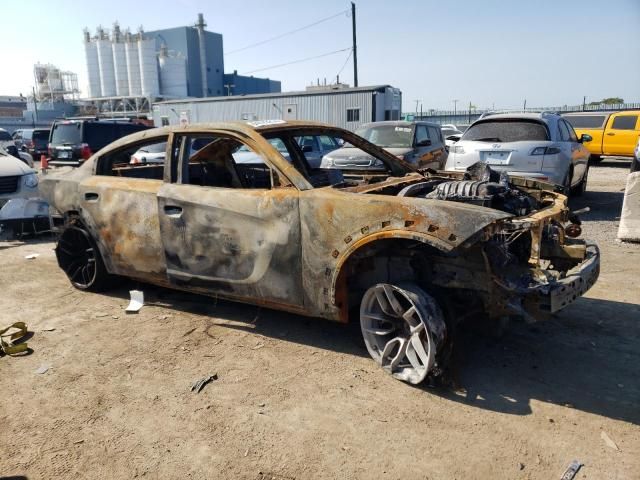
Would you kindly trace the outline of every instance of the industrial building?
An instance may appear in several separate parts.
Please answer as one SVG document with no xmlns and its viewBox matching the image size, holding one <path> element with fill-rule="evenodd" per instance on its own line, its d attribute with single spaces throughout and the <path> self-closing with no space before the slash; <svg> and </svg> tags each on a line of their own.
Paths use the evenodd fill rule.
<svg viewBox="0 0 640 480">
<path fill-rule="evenodd" d="M 84 42 L 88 79 L 88 97 L 97 103 L 100 111 L 114 113 L 135 110 L 141 112 L 148 108 L 148 102 L 158 99 L 164 99 L 229 95 L 241 95 L 249 93 L 268 93 L 280 90 L 280 82 L 267 79 L 240 76 L 235 73 L 224 76 L 223 36 L 207 30 L 203 15 L 199 13 L 196 25 L 145 32 L 141 26 L 135 34 L 115 23 L 110 34 L 100 26 L 93 37 L 85 28 Z"/>
<path fill-rule="evenodd" d="M 274 119 L 319 121 L 352 130 L 367 122 L 389 120 L 397 120 L 401 118 L 401 90 L 387 85 L 332 89 L 329 85 L 324 89 L 316 88 L 306 91 L 238 96 L 231 96 L 186 100 L 171 100 L 154 103 L 152 109 L 154 124 L 158 126 L 177 124 L 184 122 L 246 121 Z"/>
</svg>

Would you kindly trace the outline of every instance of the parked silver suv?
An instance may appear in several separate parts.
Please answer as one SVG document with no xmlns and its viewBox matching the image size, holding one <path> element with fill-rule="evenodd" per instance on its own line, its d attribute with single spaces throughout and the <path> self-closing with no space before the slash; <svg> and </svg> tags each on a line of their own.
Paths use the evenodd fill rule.
<svg viewBox="0 0 640 480">
<path fill-rule="evenodd" d="M 590 135 L 583 135 L 578 139 L 572 126 L 557 113 L 542 113 L 513 113 L 488 115 L 474 122 L 455 145 L 451 146 L 446 169 L 464 171 L 470 166 L 480 161 L 486 162 L 492 169 L 514 175 L 530 177 L 564 186 L 567 191 L 572 190 L 576 195 L 585 192 L 587 181 L 589 152 L 582 142 L 592 141 Z"/>
<path fill-rule="evenodd" d="M 366 124 L 354 132 L 374 144 L 384 149 L 420 169 L 442 169 L 447 159 L 447 154 L 440 126 L 433 123 L 418 121 L 385 121 Z M 384 169 L 384 165 L 369 155 L 347 143 L 341 148 L 325 155 L 322 160 L 320 167 L 347 170 L 373 170 Z"/>
</svg>

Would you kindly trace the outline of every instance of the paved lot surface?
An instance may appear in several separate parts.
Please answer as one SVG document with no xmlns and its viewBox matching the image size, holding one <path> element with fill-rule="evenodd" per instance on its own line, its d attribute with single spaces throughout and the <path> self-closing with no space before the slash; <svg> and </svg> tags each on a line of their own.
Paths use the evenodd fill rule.
<svg viewBox="0 0 640 480">
<path fill-rule="evenodd" d="M 278 479 L 336 478 L 443 479 L 558 479 L 574 458 L 585 464 L 576 479 L 640 479 L 640 285 L 640 246 L 614 243 L 628 163 L 609 161 L 591 170 L 588 194 L 573 207 L 591 206 L 592 211 L 584 217 L 586 235 L 601 244 L 603 265 L 600 280 L 588 294 L 550 321 L 533 325 L 512 325 L 500 339 L 471 332 L 464 341 L 466 348 L 459 365 L 461 389 L 412 388 L 385 375 L 368 357 L 356 331 L 326 322 L 131 283 L 105 295 L 83 293 L 73 290 L 55 264 L 52 239 L 0 244 L 0 325 L 25 320 L 35 335 L 28 342 L 34 353 L 22 358 L 0 358 L 0 476 L 21 475 L 30 478 L 223 478 Z M 147 303 L 138 315 L 125 315 L 129 289 L 136 285 L 145 291 Z M 188 391 L 192 381 L 215 372 L 219 377 L 197 394 Z M 42 365 L 50 367 L 45 374 L 34 373 Z M 29 253 L 41 254 L 34 260 L 24 259 Z"/>
</svg>

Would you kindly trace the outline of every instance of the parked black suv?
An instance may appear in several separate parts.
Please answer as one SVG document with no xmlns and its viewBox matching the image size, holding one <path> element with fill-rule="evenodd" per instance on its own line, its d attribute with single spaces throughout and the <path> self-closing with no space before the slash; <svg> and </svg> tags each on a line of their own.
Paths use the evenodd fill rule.
<svg viewBox="0 0 640 480">
<path fill-rule="evenodd" d="M 40 160 L 41 154 L 48 155 L 48 143 L 50 135 L 50 129 L 46 128 L 38 128 L 33 130 L 30 143 L 26 145 L 26 149 L 29 154 L 31 154 L 34 160 Z"/>
<path fill-rule="evenodd" d="M 72 119 L 54 121 L 49 140 L 48 152 L 50 157 L 49 165 L 66 165 L 77 166 L 89 158 L 92 154 L 116 140 L 127 135 L 150 128 L 150 127 L 126 120 Z"/>
</svg>

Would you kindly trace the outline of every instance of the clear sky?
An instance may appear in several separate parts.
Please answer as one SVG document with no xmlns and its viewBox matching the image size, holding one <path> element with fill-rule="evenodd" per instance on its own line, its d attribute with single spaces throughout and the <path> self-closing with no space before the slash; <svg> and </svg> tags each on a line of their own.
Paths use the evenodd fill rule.
<svg viewBox="0 0 640 480">
<path fill-rule="evenodd" d="M 640 103 L 640 0 L 447 0 L 357 0 L 359 85 L 391 84 L 403 90 L 403 111 L 413 110 L 418 99 L 425 108 L 451 109 L 456 98 L 460 109 L 471 102 L 478 107 L 512 108 L 521 106 L 525 97 L 529 106 L 555 106 L 580 104 L 585 94 L 588 102 L 614 96 Z M 226 53 L 350 9 L 349 1 L 255 0 L 104 0 L 99 2 L 62 0 L 2 1 L 2 25 L 0 35 L 3 54 L 0 78 L 0 95 L 27 94 L 33 82 L 32 65 L 38 61 L 79 73 L 80 88 L 86 91 L 86 70 L 81 30 L 86 26 L 93 32 L 100 23 L 109 29 L 116 19 L 122 27 L 153 29 L 195 24 L 198 11 L 204 14 L 209 30 L 223 34 Z M 312 27 L 255 48 L 225 55 L 225 70 L 242 73 L 351 47 L 351 18 L 344 14 Z M 283 90 L 300 90 L 317 79 L 332 81 L 345 63 L 350 52 L 346 51 L 314 60 L 254 73 L 282 81 Z M 349 60 L 340 76 L 342 82 L 353 83 L 353 67 Z"/>
</svg>

